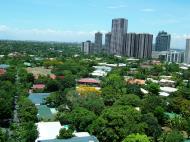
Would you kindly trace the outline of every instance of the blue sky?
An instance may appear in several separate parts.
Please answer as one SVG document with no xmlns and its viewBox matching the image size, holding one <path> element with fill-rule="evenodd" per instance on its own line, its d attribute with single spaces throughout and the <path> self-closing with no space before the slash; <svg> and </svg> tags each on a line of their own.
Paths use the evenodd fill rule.
<svg viewBox="0 0 190 142">
<path fill-rule="evenodd" d="M 36 40 L 66 41 L 78 42 L 89 39 L 94 40 L 94 32 L 98 31 L 107 32 L 111 30 L 111 19 L 121 17 L 129 20 L 128 31 L 140 33 L 142 32 L 151 33 L 156 36 L 160 30 L 164 30 L 172 34 L 172 48 L 185 48 L 185 39 L 190 37 L 190 0 L 0 0 L 0 39 Z"/>
</svg>

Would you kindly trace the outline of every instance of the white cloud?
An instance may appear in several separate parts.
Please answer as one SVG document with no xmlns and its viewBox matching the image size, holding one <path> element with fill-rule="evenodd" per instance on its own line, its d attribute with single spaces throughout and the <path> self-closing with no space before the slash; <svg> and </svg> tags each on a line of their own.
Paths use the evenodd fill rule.
<svg viewBox="0 0 190 142">
<path fill-rule="evenodd" d="M 106 8 L 111 9 L 115 9 L 126 8 L 128 6 L 126 5 L 118 5 L 114 6 L 109 6 Z"/>
<path fill-rule="evenodd" d="M 0 25 L 0 32 L 5 32 L 9 30 L 9 27 L 5 25 Z"/>
<path fill-rule="evenodd" d="M 144 8 L 146 9 L 141 9 L 141 11 L 146 12 L 155 12 L 157 10 L 150 8 Z"/>
<path fill-rule="evenodd" d="M 23 40 L 34 40 L 51 41 L 56 41 L 73 42 L 79 42 L 89 40 L 94 40 L 94 33 L 98 31 L 68 31 L 52 29 L 51 28 L 47 29 L 22 29 L 9 27 L 5 25 L 0 25 L 0 38 L 3 39 Z M 106 34 L 106 31 L 102 30 L 99 31 Z"/>
</svg>

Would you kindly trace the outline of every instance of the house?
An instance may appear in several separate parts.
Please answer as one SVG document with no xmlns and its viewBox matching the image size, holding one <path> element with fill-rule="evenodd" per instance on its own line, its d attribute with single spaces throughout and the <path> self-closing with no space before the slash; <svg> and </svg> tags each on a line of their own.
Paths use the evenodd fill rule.
<svg viewBox="0 0 190 142">
<path fill-rule="evenodd" d="M 77 80 L 77 83 L 81 85 L 85 85 L 96 86 L 96 87 L 100 86 L 100 80 L 93 78 L 84 78 Z"/>
<path fill-rule="evenodd" d="M 73 133 L 74 137 L 69 139 L 57 139 L 57 137 L 59 134 L 60 129 L 64 128 L 68 129 L 68 125 L 62 126 L 61 126 L 60 122 L 38 122 L 40 123 L 36 123 L 37 128 L 39 133 L 39 137 L 37 138 L 35 142 L 99 142 L 95 136 L 89 136 L 91 135 L 87 132 L 75 132 Z"/>
<path fill-rule="evenodd" d="M 171 94 L 164 92 L 159 92 L 159 95 L 165 97 L 167 97 Z"/>
<path fill-rule="evenodd" d="M 107 76 L 107 73 L 104 71 L 100 70 L 96 70 L 90 74 L 93 76 L 98 77 L 103 77 Z"/>
<path fill-rule="evenodd" d="M 129 84 L 134 84 L 141 85 L 145 85 L 145 80 L 137 79 L 130 79 L 126 82 Z"/>
<path fill-rule="evenodd" d="M 46 121 L 55 119 L 54 118 L 54 112 L 52 112 L 52 110 L 45 105 L 38 105 L 40 106 L 36 106 L 38 110 L 38 112 L 37 116 L 39 120 L 45 120 Z"/>
<path fill-rule="evenodd" d="M 150 93 L 148 91 L 142 88 L 140 88 L 141 92 L 146 95 L 146 94 Z"/>
<path fill-rule="evenodd" d="M 31 63 L 27 62 L 24 62 L 24 65 L 28 67 L 31 67 L 32 66 Z"/>
<path fill-rule="evenodd" d="M 75 137 L 68 139 L 59 139 L 47 140 L 43 140 L 39 142 L 99 142 L 97 138 L 94 136 L 89 136 L 87 137 Z"/>
<path fill-rule="evenodd" d="M 176 82 L 172 80 L 165 79 L 161 79 L 159 82 L 160 85 L 162 86 L 171 87 L 175 87 Z"/>
<path fill-rule="evenodd" d="M 0 64 L 0 69 L 6 69 L 10 67 L 10 65 L 4 64 Z"/>
<path fill-rule="evenodd" d="M 58 77 L 54 74 L 50 74 L 49 77 L 53 80 L 54 80 Z"/>
<path fill-rule="evenodd" d="M 175 92 L 179 90 L 177 88 L 167 87 L 160 87 L 161 92 L 164 92 L 170 94 Z"/>
<path fill-rule="evenodd" d="M 33 103 L 36 105 L 41 105 L 45 103 L 45 99 L 51 94 L 49 93 L 30 93 L 29 98 L 32 102 Z"/>
<path fill-rule="evenodd" d="M 41 90 L 45 89 L 45 85 L 43 84 L 34 84 L 32 88 L 32 89 L 37 90 Z"/>
<path fill-rule="evenodd" d="M 56 139 L 56 138 L 59 134 L 60 129 L 63 128 L 60 123 L 61 122 L 38 122 L 40 123 L 36 123 L 37 129 L 39 133 L 39 137 L 37 138 L 35 142 L 40 142 L 44 140 L 51 140 Z"/>
<path fill-rule="evenodd" d="M 0 76 L 4 75 L 6 72 L 6 70 L 4 69 L 0 69 Z"/>
</svg>

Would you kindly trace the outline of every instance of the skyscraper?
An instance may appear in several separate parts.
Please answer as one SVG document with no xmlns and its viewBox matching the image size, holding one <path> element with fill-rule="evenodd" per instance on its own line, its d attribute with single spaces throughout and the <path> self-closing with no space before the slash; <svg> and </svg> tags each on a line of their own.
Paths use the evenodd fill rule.
<svg viewBox="0 0 190 142">
<path fill-rule="evenodd" d="M 190 39 L 187 39 L 186 41 L 186 45 L 185 58 L 185 63 L 190 64 Z"/>
<path fill-rule="evenodd" d="M 134 57 L 139 58 L 151 58 L 152 52 L 152 51 L 153 35 L 149 34 L 137 34 L 135 40 L 135 46 L 134 53 Z"/>
<path fill-rule="evenodd" d="M 167 32 L 161 31 L 163 32 L 159 32 L 156 38 L 155 52 L 156 51 L 169 51 L 170 49 L 170 47 L 171 35 L 170 36 Z"/>
<path fill-rule="evenodd" d="M 96 33 L 95 34 L 95 43 L 94 52 L 96 53 L 100 53 L 102 49 L 102 33 L 98 32 Z"/>
<path fill-rule="evenodd" d="M 128 57 L 134 57 L 135 48 L 135 44 L 136 34 L 134 33 L 127 33 L 129 34 L 125 34 L 124 47 L 124 55 L 126 55 Z"/>
<path fill-rule="evenodd" d="M 118 18 L 120 19 L 113 19 L 112 22 L 111 40 L 110 49 L 110 53 L 113 54 L 119 55 L 123 55 L 124 45 L 124 37 L 127 32 L 128 24 L 128 20 L 127 20 L 123 18 Z"/>
<path fill-rule="evenodd" d="M 91 41 L 85 41 L 87 42 L 83 42 L 82 45 L 82 52 L 85 54 L 91 54 L 93 51 L 93 47 Z"/>
<path fill-rule="evenodd" d="M 105 49 L 107 52 L 108 54 L 110 52 L 111 38 L 111 32 L 110 32 L 106 34 L 105 35 Z"/>
</svg>

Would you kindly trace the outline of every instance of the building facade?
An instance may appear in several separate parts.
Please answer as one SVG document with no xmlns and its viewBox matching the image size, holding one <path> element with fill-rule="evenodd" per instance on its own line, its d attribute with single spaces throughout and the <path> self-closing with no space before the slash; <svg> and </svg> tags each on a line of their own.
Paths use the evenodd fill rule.
<svg viewBox="0 0 190 142">
<path fill-rule="evenodd" d="M 185 54 L 184 52 L 172 51 L 168 51 L 168 53 L 166 55 L 166 61 L 169 62 L 179 63 L 183 63 L 184 62 L 184 58 Z"/>
<path fill-rule="evenodd" d="M 124 46 L 124 55 L 128 57 L 134 57 L 135 53 L 135 46 L 136 34 L 134 33 L 129 33 L 125 35 Z"/>
<path fill-rule="evenodd" d="M 102 36 L 103 38 L 102 33 L 98 32 L 96 33 L 95 34 L 95 38 L 94 49 L 94 53 L 100 53 L 102 49 Z"/>
<path fill-rule="evenodd" d="M 112 27 L 111 36 L 112 34 L 111 38 L 110 51 L 111 54 L 119 55 L 123 55 L 124 41 L 124 37 L 127 32 L 128 24 L 128 20 L 124 19 L 125 18 L 122 18 L 118 19 L 113 19 L 112 22 Z"/>
<path fill-rule="evenodd" d="M 110 32 L 106 34 L 105 35 L 105 49 L 107 53 L 110 53 L 110 49 L 111 41 L 111 32 Z"/>
<path fill-rule="evenodd" d="M 81 51 L 85 54 L 89 54 L 93 53 L 93 45 L 91 41 L 87 41 L 82 43 L 82 47 Z"/>
<path fill-rule="evenodd" d="M 190 64 L 190 39 L 186 39 L 186 45 L 185 58 L 185 63 Z"/>
<path fill-rule="evenodd" d="M 144 34 L 145 33 L 141 34 L 137 34 L 135 40 L 134 56 L 136 58 L 151 58 L 152 52 L 152 51 L 153 35 L 149 34 Z"/>
<path fill-rule="evenodd" d="M 171 35 L 170 36 L 167 32 L 161 31 L 163 32 L 159 32 L 156 38 L 155 51 L 169 51 L 170 49 Z"/>
</svg>

